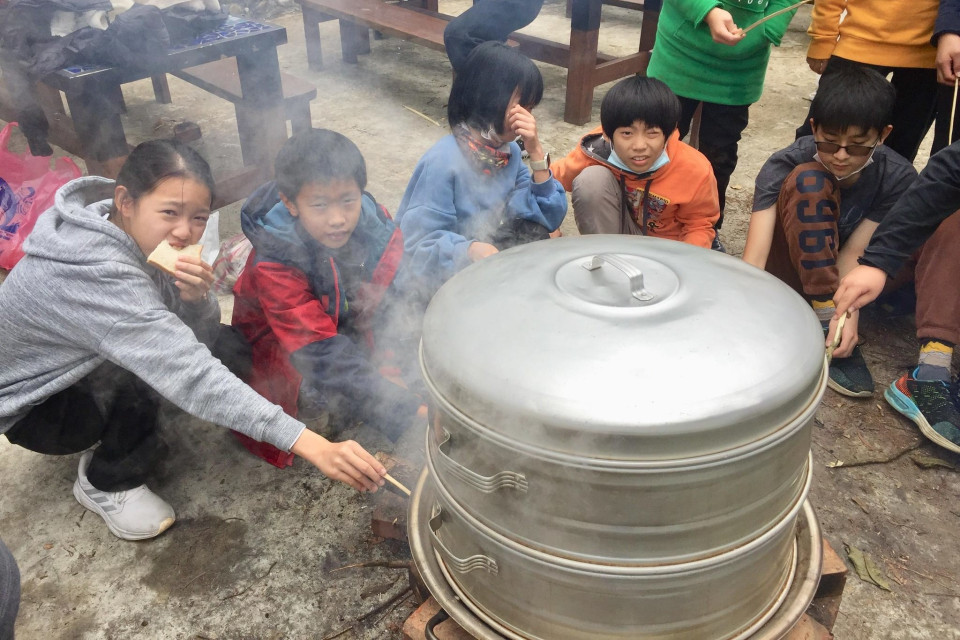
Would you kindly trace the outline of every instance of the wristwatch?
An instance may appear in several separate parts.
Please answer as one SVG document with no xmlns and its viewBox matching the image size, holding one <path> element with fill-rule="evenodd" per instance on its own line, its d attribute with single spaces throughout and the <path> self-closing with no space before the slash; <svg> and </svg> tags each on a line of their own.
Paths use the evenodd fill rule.
<svg viewBox="0 0 960 640">
<path fill-rule="evenodd" d="M 537 161 L 529 161 L 529 166 L 532 171 L 541 171 L 548 170 L 551 163 L 550 155 L 551 154 L 547 153 L 543 160 Z"/>
</svg>

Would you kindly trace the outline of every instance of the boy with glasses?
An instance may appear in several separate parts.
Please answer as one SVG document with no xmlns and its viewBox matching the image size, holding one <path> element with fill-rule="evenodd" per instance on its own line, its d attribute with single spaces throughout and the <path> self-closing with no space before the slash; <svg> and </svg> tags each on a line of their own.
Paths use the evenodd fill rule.
<svg viewBox="0 0 960 640">
<path fill-rule="evenodd" d="M 879 73 L 866 68 L 852 67 L 824 77 L 810 110 L 813 136 L 801 137 L 788 147 L 772 155 L 757 176 L 753 208 L 743 260 L 773 274 L 809 299 L 826 332 L 834 312 L 833 298 L 842 277 L 855 268 L 879 223 L 918 176 L 911 163 L 882 143 L 892 131 L 891 123 L 896 91 Z M 858 313 L 854 313 L 844 328 L 842 340 L 831 363 L 829 386 L 839 393 L 853 397 L 870 397 L 874 391 L 873 379 L 858 346 Z"/>
</svg>

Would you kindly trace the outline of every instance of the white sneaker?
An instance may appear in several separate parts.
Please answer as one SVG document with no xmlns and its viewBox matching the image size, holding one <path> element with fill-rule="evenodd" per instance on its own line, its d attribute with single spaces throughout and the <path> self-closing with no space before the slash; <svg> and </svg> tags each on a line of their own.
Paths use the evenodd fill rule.
<svg viewBox="0 0 960 640">
<path fill-rule="evenodd" d="M 115 492 L 105 492 L 94 487 L 87 479 L 86 471 L 94 454 L 91 450 L 81 456 L 78 472 L 78 478 L 73 487 L 73 494 L 81 505 L 100 516 L 114 535 L 124 540 L 141 540 L 158 536 L 175 523 L 175 514 L 171 506 L 143 485 L 130 490 Z"/>
</svg>

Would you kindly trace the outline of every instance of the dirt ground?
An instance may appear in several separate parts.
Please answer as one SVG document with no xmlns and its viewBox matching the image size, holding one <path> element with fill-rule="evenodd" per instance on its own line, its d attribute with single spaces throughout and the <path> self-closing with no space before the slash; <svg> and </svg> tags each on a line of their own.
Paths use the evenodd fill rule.
<svg viewBox="0 0 960 640">
<path fill-rule="evenodd" d="M 408 558 L 404 545 L 374 538 L 369 528 L 370 499 L 329 480 L 301 461 L 282 472 L 250 456 L 221 428 L 193 420 L 172 409 L 165 413 L 165 433 L 173 451 L 154 488 L 178 510 L 177 526 L 154 541 L 133 543 L 116 540 L 97 517 L 84 511 L 70 495 L 78 457 L 43 457 L 0 443 L 0 534 L 18 559 L 24 579 L 17 638 L 148 639 L 258 639 L 328 638 L 405 589 L 406 575 L 390 568 L 329 572 L 346 562 Z M 960 460 L 929 443 L 877 395 L 870 400 L 849 400 L 827 391 L 814 434 L 814 501 L 828 539 L 840 553 L 847 543 L 868 553 L 890 580 L 891 593 L 850 576 L 835 634 L 843 640 L 960 638 L 960 476 L 955 469 L 918 467 L 914 455 L 935 456 L 960 467 Z M 287 28 L 289 44 L 280 48 L 281 68 L 316 84 L 320 93 L 312 108 L 314 126 L 337 129 L 356 141 L 367 159 L 372 193 L 393 211 L 417 160 L 446 130 L 403 108 L 409 107 L 443 123 L 451 75 L 444 55 L 393 39 L 372 42 L 373 52 L 353 67 L 340 62 L 337 23 L 321 24 L 327 67 L 319 73 L 308 70 L 298 13 L 274 20 Z M 804 65 L 808 11 L 796 18 L 783 44 L 772 56 L 764 96 L 753 108 L 731 185 L 723 237 L 731 254 L 742 250 L 756 172 L 771 153 L 792 141 L 794 128 L 803 120 L 817 79 Z M 155 103 L 148 81 L 123 86 L 129 112 L 124 121 L 131 144 L 169 134 L 177 122 L 195 120 L 204 132 L 196 147 L 220 170 L 239 166 L 239 148 L 232 106 L 171 77 L 172 106 Z M 867 356 L 880 390 L 916 361 L 916 348 L 910 319 L 884 320 L 874 313 L 861 322 Z M 536 113 L 545 145 L 556 156 L 567 151 L 586 129 L 562 122 L 565 71 L 541 64 L 548 91 Z M 640 26 L 637 12 L 605 7 L 600 39 L 604 52 L 635 52 Z M 383 615 L 373 615 L 340 638 L 395 639 L 412 606 L 408 599 Z M 550 0 L 528 32 L 555 38 L 569 30 L 561 0 Z M 375 430 L 360 426 L 346 433 L 374 451 L 392 449 Z M 221 238 L 238 232 L 238 204 L 221 210 Z M 398 446 L 402 455 L 422 460 L 420 429 Z M 440 10 L 457 14 L 469 5 L 466 0 L 443 0 Z M 889 458 L 907 452 L 889 462 L 848 467 L 831 465 Z M 605 88 L 596 91 L 593 127 Z M 563 229 L 575 234 L 571 213 Z M 929 139 L 916 165 L 925 163 Z M 230 300 L 224 299 L 225 318 L 229 318 Z"/>
</svg>

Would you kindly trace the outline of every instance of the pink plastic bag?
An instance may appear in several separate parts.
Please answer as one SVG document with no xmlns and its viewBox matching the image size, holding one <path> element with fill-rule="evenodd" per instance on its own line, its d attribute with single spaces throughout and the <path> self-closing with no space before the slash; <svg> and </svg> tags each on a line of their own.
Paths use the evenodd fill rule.
<svg viewBox="0 0 960 640">
<path fill-rule="evenodd" d="M 32 230 L 39 216 L 53 205 L 56 191 L 69 181 L 81 177 L 81 171 L 73 161 L 65 157 L 58 158 L 52 171 L 49 157 L 35 157 L 28 153 L 18 154 L 8 151 L 8 142 L 15 123 L 8 123 L 0 133 L 0 268 L 10 270 L 23 256 L 21 245 Z"/>
</svg>

